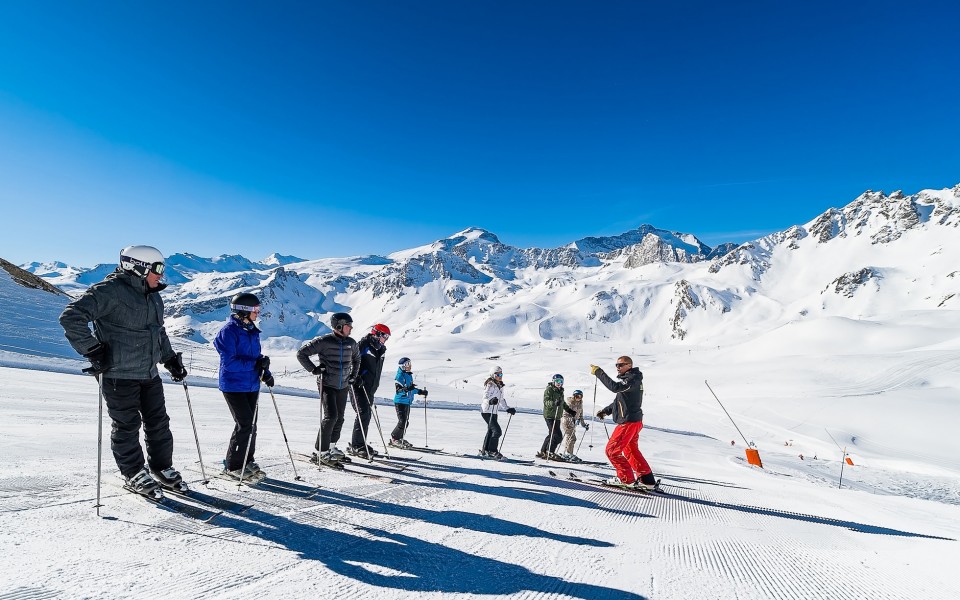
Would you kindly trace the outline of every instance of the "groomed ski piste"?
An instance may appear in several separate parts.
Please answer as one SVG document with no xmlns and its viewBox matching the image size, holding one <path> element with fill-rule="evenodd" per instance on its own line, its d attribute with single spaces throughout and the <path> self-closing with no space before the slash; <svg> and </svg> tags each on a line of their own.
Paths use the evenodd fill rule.
<svg viewBox="0 0 960 600">
<path fill-rule="evenodd" d="M 183 390 L 177 383 L 164 386 L 175 440 L 175 462 L 195 490 L 251 507 L 225 510 L 206 520 L 164 509 L 122 490 L 109 450 L 109 424 L 105 422 L 101 516 L 95 510 L 97 389 L 93 379 L 68 372 L 84 363 L 2 353 L 3 362 L 31 368 L 0 367 L 0 528 L 0 564 L 6 574 L 0 585 L 1 598 L 546 598 L 685 598 L 880 599 L 960 597 L 960 584 L 950 569 L 960 555 L 960 490 L 954 457 L 933 444 L 893 453 L 891 449 L 856 451 L 840 482 L 840 451 L 800 439 L 773 441 L 790 417 L 759 416 L 750 403 L 727 400 L 741 430 L 757 434 L 764 469 L 746 464 L 743 442 L 710 396 L 687 379 L 680 353 L 645 365 L 647 423 L 639 442 L 668 494 L 639 494 L 578 483 L 568 477 L 610 477 L 614 471 L 600 466 L 537 461 L 533 466 L 456 455 L 476 453 L 485 429 L 476 410 L 432 408 L 414 407 L 408 439 L 419 446 L 445 449 L 440 455 L 389 449 L 394 457 L 417 458 L 402 471 L 384 471 L 391 483 L 295 461 L 297 482 L 268 393 L 261 394 L 257 460 L 277 485 L 240 488 L 210 472 L 222 457 L 232 424 L 222 398 L 210 381 L 187 378 L 209 483 L 204 487 Z M 508 458 L 531 459 L 546 434 L 535 389 L 513 397 L 524 410 L 510 419 L 502 451 Z M 317 400 L 277 390 L 276 396 L 292 451 L 308 453 L 318 425 Z M 604 425 L 595 420 L 579 451 L 582 459 L 603 461 Z M 695 414 L 680 418 L 656 380 L 689 381 L 671 391 L 686 395 Z M 710 383 L 719 394 L 747 372 L 730 367 Z M 907 413 L 871 416 L 878 422 L 895 421 L 906 430 L 918 423 Z M 750 389 L 778 390 L 777 376 L 756 377 Z M 379 404 L 376 411 L 387 429 L 396 422 L 391 405 Z M 798 411 L 809 389 L 789 401 Z M 374 427 L 370 442 L 383 451 Z M 597 402 L 611 396 L 600 388 Z M 348 409 L 346 432 L 354 414 Z"/>
</svg>

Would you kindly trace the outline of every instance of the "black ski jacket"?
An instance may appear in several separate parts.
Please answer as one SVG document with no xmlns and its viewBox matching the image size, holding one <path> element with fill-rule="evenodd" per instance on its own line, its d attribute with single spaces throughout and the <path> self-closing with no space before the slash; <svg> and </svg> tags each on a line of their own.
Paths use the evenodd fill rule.
<svg viewBox="0 0 960 600">
<path fill-rule="evenodd" d="M 163 325 L 163 304 L 159 292 L 167 286 L 162 284 L 153 290 L 147 288 L 146 279 L 119 269 L 92 286 L 78 299 L 68 304 L 59 318 L 67 339 L 77 352 L 85 356 L 99 341 L 109 345 L 109 356 L 106 362 L 109 369 L 104 375 L 109 378 L 147 380 L 158 376 L 157 364 L 172 359 L 175 355 Z M 88 325 L 93 322 L 93 335 Z"/>
<path fill-rule="evenodd" d="M 355 385 L 355 393 L 362 398 L 365 392 L 367 398 L 372 402 L 375 394 L 379 386 L 386 349 L 385 345 L 381 344 L 368 333 L 359 341 L 360 366 L 357 381 Z M 362 384 L 363 392 L 359 389 Z"/>
<path fill-rule="evenodd" d="M 598 368 L 595 375 L 602 384 L 609 390 L 616 393 L 616 397 L 612 403 L 602 410 L 606 413 L 612 415 L 615 422 L 619 424 L 630 422 L 643 422 L 643 412 L 641 407 L 643 394 L 642 373 L 637 367 L 633 367 L 625 373 L 617 376 L 620 382 L 612 380 L 602 369 Z"/>
<path fill-rule="evenodd" d="M 341 337 L 332 332 L 305 343 L 297 353 L 297 358 L 303 368 L 312 373 L 316 367 L 309 357 L 314 355 L 318 356 L 318 362 L 324 365 L 326 370 L 322 378 L 323 386 L 341 390 L 348 387 L 350 378 L 356 378 L 360 364 L 360 360 L 357 342 L 349 336 Z"/>
</svg>

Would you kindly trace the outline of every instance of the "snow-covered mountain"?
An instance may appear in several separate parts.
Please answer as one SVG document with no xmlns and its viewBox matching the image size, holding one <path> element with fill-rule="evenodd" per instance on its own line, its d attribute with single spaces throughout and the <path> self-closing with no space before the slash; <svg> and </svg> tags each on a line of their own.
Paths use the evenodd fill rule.
<svg viewBox="0 0 960 600">
<path fill-rule="evenodd" d="M 666 231 L 647 225 L 617 236 L 583 238 L 555 249 L 519 248 L 502 243 L 495 233 L 472 227 L 433 243 L 384 256 L 372 256 L 308 260 L 276 255 L 255 262 L 240 256 L 200 257 L 183 252 L 169 256 L 166 299 L 170 333 L 201 343 L 208 342 L 226 316 L 229 297 L 243 290 L 258 294 L 265 303 L 261 324 L 266 335 L 300 341 L 326 331 L 326 313 L 349 310 L 362 327 L 380 321 L 389 323 L 401 339 L 421 339 L 437 335 L 475 334 L 527 344 L 546 339 L 584 339 L 590 335 L 631 342 L 704 343 L 756 336 L 793 322 L 825 317 L 867 319 L 883 313 L 960 308 L 956 237 L 960 218 L 960 185 L 951 189 L 922 191 L 913 195 L 868 191 L 841 209 L 832 208 L 806 223 L 736 246 L 708 247 L 691 234 Z M 87 271 L 61 263 L 43 265 L 32 263 L 23 267 L 73 293 L 101 278 L 112 266 L 104 264 Z"/>
</svg>

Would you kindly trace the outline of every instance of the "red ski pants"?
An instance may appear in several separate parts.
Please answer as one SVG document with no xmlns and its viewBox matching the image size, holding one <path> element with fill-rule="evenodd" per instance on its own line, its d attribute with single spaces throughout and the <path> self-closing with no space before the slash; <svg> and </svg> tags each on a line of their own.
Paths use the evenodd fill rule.
<svg viewBox="0 0 960 600">
<path fill-rule="evenodd" d="M 638 448 L 638 438 L 643 426 L 642 422 L 628 422 L 616 426 L 605 448 L 607 457 L 616 470 L 618 476 L 623 483 L 631 483 L 643 475 L 651 473 L 651 469 Z"/>
</svg>

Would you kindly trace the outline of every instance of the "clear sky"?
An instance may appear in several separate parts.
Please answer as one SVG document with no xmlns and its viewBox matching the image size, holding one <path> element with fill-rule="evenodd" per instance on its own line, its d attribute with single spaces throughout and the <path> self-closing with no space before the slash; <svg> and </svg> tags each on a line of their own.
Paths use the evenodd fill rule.
<svg viewBox="0 0 960 600">
<path fill-rule="evenodd" d="M 58 259 L 80 266 L 114 261 L 121 246 L 146 242 L 168 253 L 240 254 L 257 260 L 275 251 L 307 258 L 384 253 L 424 244 L 470 226 L 486 227 L 510 245 L 555 247 L 583 236 L 618 234 L 644 223 L 695 234 L 708 244 L 746 240 L 810 220 L 828 207 L 846 204 L 866 189 L 917 191 L 960 184 L 960 46 L 956 31 L 960 10 L 954 2 L 689 2 L 522 0 L 186 2 L 38 2 L 0 2 L 0 256 L 17 263 Z"/>
</svg>

